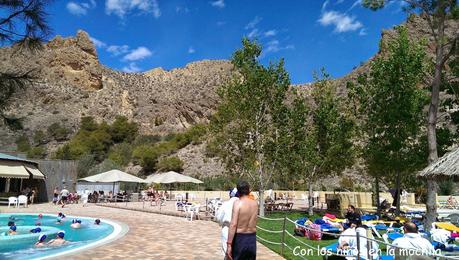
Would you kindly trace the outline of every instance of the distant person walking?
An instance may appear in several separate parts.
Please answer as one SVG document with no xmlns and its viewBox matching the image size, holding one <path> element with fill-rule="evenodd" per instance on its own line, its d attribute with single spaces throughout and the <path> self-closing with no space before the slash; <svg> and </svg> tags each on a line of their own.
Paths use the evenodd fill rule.
<svg viewBox="0 0 459 260">
<path fill-rule="evenodd" d="M 230 198 L 229 200 L 224 202 L 217 212 L 216 217 L 216 219 L 220 224 L 222 228 L 221 231 L 221 238 L 223 255 L 227 258 L 226 255 L 227 249 L 228 235 L 230 224 L 232 219 L 233 205 L 236 200 L 238 200 L 237 193 L 237 188 L 234 188 L 234 189 L 230 191 Z"/>
<path fill-rule="evenodd" d="M 245 181 L 240 181 L 237 186 L 237 188 L 239 195 L 239 200 L 234 201 L 233 208 L 232 217 L 229 230 L 227 246 L 227 255 L 228 259 L 241 260 L 247 260 L 256 259 L 256 230 L 258 207 L 257 202 L 249 197 L 250 191 L 250 185 Z"/>
<path fill-rule="evenodd" d="M 64 208 L 68 197 L 70 192 L 67 189 L 65 185 L 64 188 L 61 190 L 60 195 L 61 193 L 61 198 L 62 208 Z"/>
</svg>

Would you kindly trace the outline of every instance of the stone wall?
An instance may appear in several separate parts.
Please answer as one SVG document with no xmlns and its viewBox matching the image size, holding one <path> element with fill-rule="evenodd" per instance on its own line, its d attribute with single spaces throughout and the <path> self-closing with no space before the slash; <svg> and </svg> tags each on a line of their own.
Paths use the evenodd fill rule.
<svg viewBox="0 0 459 260">
<path fill-rule="evenodd" d="M 34 160 L 39 164 L 39 168 L 42 173 L 47 177 L 43 186 L 39 188 L 39 198 L 44 198 L 39 201 L 51 201 L 52 199 L 53 191 L 55 187 L 62 189 L 65 185 L 70 192 L 75 192 L 75 187 L 77 180 L 77 161 L 67 160 Z"/>
</svg>

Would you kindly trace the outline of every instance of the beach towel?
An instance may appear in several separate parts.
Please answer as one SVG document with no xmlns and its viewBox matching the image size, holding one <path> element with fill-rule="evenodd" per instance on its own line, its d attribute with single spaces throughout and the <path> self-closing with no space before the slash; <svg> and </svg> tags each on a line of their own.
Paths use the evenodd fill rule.
<svg viewBox="0 0 459 260">
<path fill-rule="evenodd" d="M 379 224 L 375 225 L 376 230 L 386 230 L 388 229 L 387 225 L 386 225 L 382 223 L 377 223 Z"/>
<path fill-rule="evenodd" d="M 306 221 L 308 221 L 308 218 L 304 217 L 302 218 L 301 218 L 295 221 L 296 223 L 296 224 L 304 226 Z"/>
<path fill-rule="evenodd" d="M 458 227 L 453 224 L 449 222 L 435 222 L 435 225 L 440 228 L 450 231 L 455 232 L 459 232 L 459 227 Z"/>
<path fill-rule="evenodd" d="M 332 214 L 328 213 L 327 212 L 324 216 L 332 220 L 336 219 L 336 216 Z"/>
<path fill-rule="evenodd" d="M 319 218 L 314 220 L 314 224 L 323 225 L 321 224 L 326 224 L 326 222 L 322 219 Z"/>
<path fill-rule="evenodd" d="M 378 216 L 376 215 L 371 214 L 368 214 L 361 216 L 361 220 L 363 221 L 367 221 L 376 220 L 378 219 Z"/>
</svg>

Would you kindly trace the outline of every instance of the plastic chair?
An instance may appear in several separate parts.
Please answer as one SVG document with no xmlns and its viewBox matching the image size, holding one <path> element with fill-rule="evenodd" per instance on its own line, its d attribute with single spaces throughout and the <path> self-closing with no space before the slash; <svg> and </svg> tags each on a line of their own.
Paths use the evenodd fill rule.
<svg viewBox="0 0 459 260">
<path fill-rule="evenodd" d="M 199 212 L 200 214 L 200 209 L 201 205 L 200 204 L 196 204 L 196 205 L 192 207 L 193 212 L 196 216 L 196 219 L 200 219 L 200 215 Z"/>
<path fill-rule="evenodd" d="M 27 196 L 23 195 L 21 195 L 18 197 L 17 206 L 18 207 L 22 204 L 23 204 L 25 208 L 26 207 L 28 206 L 28 201 Z"/>
<path fill-rule="evenodd" d="M 194 213 L 193 208 L 193 206 L 191 205 L 185 205 L 183 206 L 185 214 L 185 219 L 188 220 L 188 216 L 190 217 L 190 221 L 192 221 Z"/>
<path fill-rule="evenodd" d="M 13 205 L 13 206 L 17 207 L 18 199 L 19 198 L 13 197 L 9 197 L 8 200 L 8 209 L 12 203 Z"/>
</svg>

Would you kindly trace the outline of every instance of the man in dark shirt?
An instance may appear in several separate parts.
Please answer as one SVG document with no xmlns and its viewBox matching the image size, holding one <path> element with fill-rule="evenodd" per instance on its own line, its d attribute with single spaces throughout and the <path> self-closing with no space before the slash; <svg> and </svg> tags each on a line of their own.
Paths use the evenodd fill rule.
<svg viewBox="0 0 459 260">
<path fill-rule="evenodd" d="M 349 205 L 345 217 L 347 221 L 346 221 L 347 223 L 344 223 L 344 228 L 348 229 L 347 228 L 351 225 L 349 223 L 361 223 L 361 216 L 358 212 L 357 214 L 355 207 L 353 205 Z"/>
</svg>

